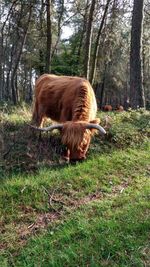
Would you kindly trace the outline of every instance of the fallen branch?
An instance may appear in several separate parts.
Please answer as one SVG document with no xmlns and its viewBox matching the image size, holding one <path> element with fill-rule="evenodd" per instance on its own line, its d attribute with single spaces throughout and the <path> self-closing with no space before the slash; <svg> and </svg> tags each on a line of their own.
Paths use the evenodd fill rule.
<svg viewBox="0 0 150 267">
<path fill-rule="evenodd" d="M 55 210 L 54 211 L 59 213 L 60 207 L 59 209 L 56 209 L 53 204 L 53 202 L 59 204 L 61 204 L 62 207 L 61 208 L 62 209 L 63 206 L 67 204 L 63 201 L 59 199 L 54 198 L 54 193 L 55 193 L 57 189 L 54 189 L 51 195 L 50 193 L 43 185 L 43 187 L 49 198 L 48 202 L 51 209 Z"/>
</svg>

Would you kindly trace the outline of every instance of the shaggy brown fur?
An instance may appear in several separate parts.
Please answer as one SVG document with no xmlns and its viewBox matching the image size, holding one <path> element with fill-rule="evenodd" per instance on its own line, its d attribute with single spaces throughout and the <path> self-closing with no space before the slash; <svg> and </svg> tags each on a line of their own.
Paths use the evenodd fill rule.
<svg viewBox="0 0 150 267">
<path fill-rule="evenodd" d="M 82 78 L 78 77 L 58 76 L 54 75 L 44 74 L 36 81 L 35 88 L 35 103 L 33 115 L 33 122 L 38 126 L 40 126 L 44 117 L 48 117 L 55 121 L 60 122 L 64 122 L 73 120 L 74 121 L 80 120 L 81 121 L 89 121 L 95 119 L 97 107 L 95 96 L 92 88 L 89 82 Z"/>
<path fill-rule="evenodd" d="M 112 111 L 112 106 L 110 105 L 105 105 L 103 109 L 105 111 Z"/>
<path fill-rule="evenodd" d="M 38 126 L 42 126 L 45 117 L 48 117 L 55 121 L 61 123 L 65 123 L 62 132 L 62 142 L 67 146 L 70 151 L 69 154 L 71 158 L 80 158 L 85 157 L 90 141 L 92 130 L 85 130 L 85 123 L 95 120 L 97 110 L 97 106 L 95 96 L 92 88 L 89 82 L 83 78 L 77 77 L 63 76 L 59 76 L 47 74 L 43 74 L 36 82 L 35 87 L 35 101 L 32 122 Z M 97 119 L 94 123 L 100 123 Z"/>
<path fill-rule="evenodd" d="M 95 132 L 96 130 L 93 129 L 91 130 L 86 129 L 86 125 L 85 122 L 80 121 L 78 122 L 68 122 L 64 123 L 62 134 L 62 142 L 63 144 L 67 144 L 70 148 L 70 149 L 74 149 L 76 146 L 77 148 L 83 144 L 87 144 L 86 143 L 87 136 L 91 137 Z M 95 123 L 99 124 L 100 120 L 99 119 L 91 121 L 91 123 Z"/>
<path fill-rule="evenodd" d="M 120 112 L 124 111 L 124 107 L 120 105 L 118 105 L 116 109 L 116 111 Z"/>
</svg>

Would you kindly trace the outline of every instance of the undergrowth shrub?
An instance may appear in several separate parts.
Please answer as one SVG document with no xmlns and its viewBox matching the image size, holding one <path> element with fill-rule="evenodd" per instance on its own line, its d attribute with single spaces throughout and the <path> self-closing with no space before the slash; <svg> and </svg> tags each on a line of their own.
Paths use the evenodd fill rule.
<svg viewBox="0 0 150 267">
<path fill-rule="evenodd" d="M 112 124 L 108 132 L 107 139 L 118 147 L 122 147 L 131 146 L 142 143 L 145 140 L 149 137 L 150 137 L 150 113 L 149 111 L 145 111 L 141 109 L 137 111 L 133 110 L 129 110 L 128 112 L 116 113 L 112 115 Z"/>
</svg>

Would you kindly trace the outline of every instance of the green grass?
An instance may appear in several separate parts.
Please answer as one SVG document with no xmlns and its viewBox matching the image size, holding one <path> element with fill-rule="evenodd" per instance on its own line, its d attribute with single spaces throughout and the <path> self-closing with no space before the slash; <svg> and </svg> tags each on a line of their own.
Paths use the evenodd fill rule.
<svg viewBox="0 0 150 267">
<path fill-rule="evenodd" d="M 73 165 L 64 163 L 61 159 L 63 148 L 58 134 L 44 135 L 41 140 L 36 136 L 32 136 L 25 125 L 25 121 L 29 121 L 30 112 L 24 105 L 23 110 L 14 108 L 1 113 L 1 134 L 3 141 L 3 146 L 0 167 L 1 182 L 0 187 L 0 230 L 0 266 L 39 266 L 43 267 L 50 266 L 56 267 L 67 266 L 84 266 L 96 267 L 100 266 L 119 267 L 132 266 L 139 267 L 150 266 L 150 158 L 149 123 L 150 113 L 142 110 L 137 112 L 133 111 L 120 113 L 111 113 L 112 125 L 105 139 L 100 139 L 97 135 L 92 141 L 87 160 Z M 104 112 L 100 116 L 104 126 Z"/>
</svg>

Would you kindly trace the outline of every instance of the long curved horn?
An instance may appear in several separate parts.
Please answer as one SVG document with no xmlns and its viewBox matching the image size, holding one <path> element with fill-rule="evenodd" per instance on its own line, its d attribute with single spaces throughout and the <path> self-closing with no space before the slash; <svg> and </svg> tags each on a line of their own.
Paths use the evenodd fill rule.
<svg viewBox="0 0 150 267">
<path fill-rule="evenodd" d="M 86 127 L 88 129 L 95 129 L 99 130 L 102 134 L 106 134 L 106 133 L 105 129 L 101 126 L 97 124 L 90 123 L 86 124 L 85 128 Z"/>
<path fill-rule="evenodd" d="M 50 131 L 56 129 L 62 129 L 63 128 L 63 124 L 55 124 L 47 127 L 41 128 L 28 124 L 27 125 L 29 126 L 33 129 L 40 131 Z"/>
</svg>

